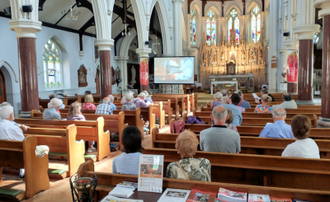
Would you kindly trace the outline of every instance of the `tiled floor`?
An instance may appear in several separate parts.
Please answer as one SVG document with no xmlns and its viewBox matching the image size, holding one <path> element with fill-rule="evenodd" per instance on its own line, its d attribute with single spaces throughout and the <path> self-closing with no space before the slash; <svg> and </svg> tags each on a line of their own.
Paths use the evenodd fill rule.
<svg viewBox="0 0 330 202">
<path fill-rule="evenodd" d="M 72 201 L 71 190 L 69 182 L 69 178 L 60 180 L 53 181 L 49 184 L 51 184 L 51 188 L 45 191 L 41 192 L 33 197 L 27 200 L 23 200 L 23 202 L 68 202 Z M 25 188 L 24 182 L 20 180 L 17 180 L 18 176 L 17 174 L 9 174 L 11 175 L 6 174 L 4 177 L 4 183 L 1 184 L 0 187 L 4 187 L 16 189 L 20 190 L 24 190 Z M 113 159 L 117 156 L 121 154 L 121 151 L 115 151 L 117 152 L 112 152 L 110 156 L 106 158 L 101 161 L 95 163 L 95 170 L 105 172 L 112 172 L 112 165 Z M 151 148 L 151 135 L 146 135 L 141 145 L 145 148 Z M 51 167 L 55 166 L 58 168 L 65 168 L 66 166 L 53 161 Z M 169 132 L 169 126 L 166 126 L 159 130 L 163 133 Z M 0 198 L 0 202 L 2 201 Z"/>
</svg>

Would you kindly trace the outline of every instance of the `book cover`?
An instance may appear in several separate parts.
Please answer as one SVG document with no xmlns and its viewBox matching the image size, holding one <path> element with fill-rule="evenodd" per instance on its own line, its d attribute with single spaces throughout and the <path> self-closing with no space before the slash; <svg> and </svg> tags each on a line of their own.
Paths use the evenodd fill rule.
<svg viewBox="0 0 330 202">
<path fill-rule="evenodd" d="M 220 187 L 219 189 L 218 196 L 217 198 L 221 200 L 235 202 L 246 202 L 247 200 L 247 193 L 245 192 L 237 192 L 223 188 Z"/>
<path fill-rule="evenodd" d="M 216 197 L 216 193 L 214 192 L 203 191 L 201 190 L 196 189 L 192 189 L 190 194 L 187 200 L 187 202 L 214 202 Z"/>
<path fill-rule="evenodd" d="M 162 193 L 163 181 L 163 174 L 164 156 L 162 155 L 146 155 L 142 154 L 144 155 L 140 155 L 139 169 L 138 178 L 138 191 L 154 192 L 158 193 Z"/>
<path fill-rule="evenodd" d="M 293 201 L 289 198 L 284 198 L 272 197 L 272 195 L 270 199 L 271 201 L 272 202 L 291 202 Z"/>
<path fill-rule="evenodd" d="M 270 197 L 269 195 L 255 194 L 250 194 L 249 192 L 248 197 L 248 202 L 270 202 Z"/>
<path fill-rule="evenodd" d="M 128 199 L 118 198 L 114 196 L 109 195 L 105 197 L 101 202 L 143 202 L 143 200 Z"/>
<path fill-rule="evenodd" d="M 160 198 L 157 202 L 185 202 L 188 197 L 190 193 L 190 190 L 173 189 L 167 188 Z"/>
</svg>

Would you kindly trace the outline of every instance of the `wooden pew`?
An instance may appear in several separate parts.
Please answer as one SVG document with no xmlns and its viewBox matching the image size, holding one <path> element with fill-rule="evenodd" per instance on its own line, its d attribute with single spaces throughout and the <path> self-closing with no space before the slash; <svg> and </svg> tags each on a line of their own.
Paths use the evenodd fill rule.
<svg viewBox="0 0 330 202">
<path fill-rule="evenodd" d="M 149 121 L 149 127 L 150 133 L 151 131 L 155 126 L 155 114 L 153 112 L 154 108 L 151 104 L 148 108 L 141 108 L 141 114 L 143 118 L 144 122 Z"/>
<path fill-rule="evenodd" d="M 74 123 L 77 127 L 77 133 L 76 140 L 95 141 L 98 143 L 97 150 L 97 160 L 101 160 L 106 157 L 110 155 L 110 146 L 109 148 L 110 140 L 110 132 L 108 131 L 104 132 L 104 117 L 95 117 L 96 121 L 66 121 L 52 120 L 32 119 L 34 118 L 28 119 L 15 119 L 15 123 L 24 124 L 31 127 L 37 127 L 46 126 L 50 128 L 65 128 Z"/>
<path fill-rule="evenodd" d="M 180 113 L 179 98 L 175 97 L 177 98 L 161 98 L 153 97 L 153 102 L 156 103 L 162 101 L 166 101 L 170 100 L 170 105 L 172 109 L 173 110 L 172 115 L 174 115 L 174 118 L 177 119 L 180 117 Z M 182 99 L 181 97 L 180 99 Z M 182 106 L 181 107 L 182 109 Z"/>
<path fill-rule="evenodd" d="M 159 119 L 159 128 L 161 128 L 165 126 L 165 112 L 162 100 L 161 102 L 155 103 L 152 105 L 153 109 L 153 115 L 154 113 L 156 118 L 157 116 Z M 151 126 L 150 129 L 151 130 L 152 130 Z"/>
<path fill-rule="evenodd" d="M 286 109 L 287 113 L 291 112 L 293 113 L 297 113 L 301 111 L 305 111 L 305 110 L 311 113 L 318 114 L 322 113 L 321 112 L 321 106 L 317 106 L 303 105 L 298 105 L 298 109 Z M 212 108 L 208 107 L 205 107 L 202 105 L 198 107 L 196 111 L 212 111 Z M 254 112 L 254 108 L 248 108 L 247 107 L 246 112 Z"/>
<path fill-rule="evenodd" d="M 67 158 L 67 164 L 69 169 L 66 176 L 72 176 L 77 172 L 79 165 L 85 161 L 84 155 L 85 151 L 85 145 L 83 140 L 76 141 L 77 129 L 76 125 L 71 124 L 66 129 L 46 128 L 42 128 L 32 127 L 27 130 L 29 131 L 24 132 L 24 136 L 31 135 L 36 136 L 37 138 L 38 145 L 47 145 L 50 150 L 49 156 L 53 155 L 60 156 L 64 154 Z"/>
<path fill-rule="evenodd" d="M 293 143 L 295 139 L 271 138 L 262 138 L 258 137 L 240 136 L 241 144 L 241 153 L 246 154 L 256 154 L 263 155 L 280 156 L 287 145 Z M 179 134 L 173 133 L 159 133 L 159 130 L 155 127 L 152 132 L 152 148 L 162 148 L 175 149 L 175 141 Z M 330 140 L 321 140 L 317 139 L 315 141 L 319 147 L 320 153 L 321 158 L 330 159 Z M 199 134 L 196 134 L 197 138 L 200 138 Z"/>
<path fill-rule="evenodd" d="M 329 168 L 330 164 L 330 160 L 326 159 L 311 159 L 287 157 L 266 156 L 247 154 L 233 154 L 209 152 L 197 152 L 194 158 L 205 158 L 209 160 L 212 166 L 211 171 L 211 178 L 212 182 L 224 182 L 245 184 L 272 187 L 279 187 L 291 189 L 298 189 L 326 191 L 330 193 L 330 184 L 328 183 L 330 179 L 330 173 Z M 176 162 L 181 159 L 181 158 L 175 149 L 144 149 L 143 154 L 164 155 L 164 168 L 166 168 L 169 163 Z"/>
<path fill-rule="evenodd" d="M 263 113 L 247 112 L 243 112 L 242 114 L 243 118 L 272 118 L 272 114 L 270 113 Z M 196 116 L 201 117 L 199 116 L 205 117 L 210 116 L 212 113 L 212 111 L 193 111 L 193 116 Z M 305 112 L 307 113 L 301 113 L 307 116 L 311 119 L 318 118 L 316 117 L 318 116 L 313 113 Z M 286 114 L 287 119 L 288 118 L 292 118 L 298 114 L 296 113 L 291 113 L 291 111 L 288 111 L 290 112 Z"/>
<path fill-rule="evenodd" d="M 35 149 L 38 144 L 37 137 L 33 136 L 28 136 L 22 141 L 0 140 L 0 167 L 5 167 L 15 168 L 17 169 L 21 168 L 25 168 L 25 198 L 31 198 L 37 193 L 41 191 L 46 190 L 50 188 L 48 173 L 48 155 L 43 156 L 45 157 L 40 158 L 35 155 Z M 0 183 L 2 179 L 2 169 L 0 168 Z"/>
<path fill-rule="evenodd" d="M 187 180 L 181 180 L 175 179 L 163 178 L 163 189 L 169 188 L 190 190 L 194 188 L 201 190 L 214 192 L 217 193 L 220 187 L 232 190 L 243 192 L 265 194 L 281 198 L 295 198 L 303 200 L 316 201 L 330 201 L 330 194 L 328 190 L 316 190 L 310 189 L 288 188 L 272 186 L 262 186 L 253 184 L 229 183 L 224 181 L 218 182 L 206 182 Z M 97 194 L 95 194 L 95 201 L 99 201 L 109 193 L 115 186 L 123 181 L 138 182 L 138 176 L 132 175 L 128 175 L 116 174 L 105 172 L 94 172 L 95 169 L 93 163 L 89 161 L 81 165 L 79 169 L 80 176 L 87 175 L 92 177 L 96 175 L 98 179 L 98 184 L 96 188 Z M 150 201 L 157 201 L 160 196 L 160 194 L 156 196 L 150 193 L 150 196 L 147 196 L 148 199 L 153 199 Z M 144 192 L 143 195 L 148 194 Z M 166 168 L 164 166 L 164 171 Z"/>
<path fill-rule="evenodd" d="M 171 106 L 171 101 L 169 98 L 167 101 L 153 101 L 154 103 L 154 105 L 159 104 L 161 102 L 163 103 L 163 109 L 165 113 L 165 119 L 167 115 L 167 124 L 169 124 L 171 122 L 173 113 L 173 108 Z"/>
</svg>

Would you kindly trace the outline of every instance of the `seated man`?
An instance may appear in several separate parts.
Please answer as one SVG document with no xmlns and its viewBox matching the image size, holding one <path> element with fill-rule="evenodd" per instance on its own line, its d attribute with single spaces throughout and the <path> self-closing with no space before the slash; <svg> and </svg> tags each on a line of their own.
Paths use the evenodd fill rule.
<svg viewBox="0 0 330 202">
<path fill-rule="evenodd" d="M 117 108 L 115 104 L 113 103 L 114 101 L 114 97 L 115 96 L 111 95 L 106 96 L 110 99 L 110 105 L 112 106 L 113 110 L 117 110 Z"/>
<path fill-rule="evenodd" d="M 63 104 L 62 100 L 61 100 L 57 98 L 53 98 L 50 102 L 50 108 L 45 109 L 43 113 L 43 119 L 48 120 L 55 120 L 53 119 L 61 120 L 61 116 L 59 112 L 59 108 L 60 109 L 62 104 Z"/>
<path fill-rule="evenodd" d="M 234 92 L 237 93 L 241 98 L 241 99 L 240 103 L 236 106 L 240 106 L 244 108 L 251 108 L 250 103 L 249 102 L 244 100 L 244 95 L 242 91 L 241 90 L 238 90 Z"/>
<path fill-rule="evenodd" d="M 268 90 L 264 89 L 265 90 L 261 90 L 261 95 L 268 94 L 268 96 L 270 96 L 272 99 L 271 103 L 272 102 L 276 101 L 275 100 L 274 97 L 270 94 L 268 92 Z M 255 98 L 255 103 L 257 104 L 261 104 L 261 99 Z"/>
<path fill-rule="evenodd" d="M 234 117 L 234 121 L 233 119 L 232 125 L 237 126 L 241 125 L 243 117 L 241 112 L 245 112 L 245 108 L 237 106 L 241 99 L 239 95 L 235 93 L 233 94 L 232 94 L 229 100 L 229 104 L 226 104 L 220 105 L 224 107 L 232 110 Z"/>
<path fill-rule="evenodd" d="M 142 92 L 138 95 L 138 97 L 133 99 L 132 102 L 133 103 L 137 106 L 135 107 L 147 108 L 152 104 L 150 103 L 145 103 L 146 95 L 146 94 Z"/>
<path fill-rule="evenodd" d="M 278 105 L 273 105 L 273 108 L 291 109 L 297 109 L 297 105 L 295 101 L 292 98 L 291 94 L 289 93 L 284 93 L 282 96 L 284 102 Z"/>
<path fill-rule="evenodd" d="M 49 97 L 50 100 L 54 99 L 52 98 L 56 98 L 58 97 L 54 94 L 50 94 Z M 61 109 L 65 109 L 65 104 L 64 106 L 63 102 L 60 108 Z M 50 102 L 47 104 L 48 108 L 50 108 Z"/>
<path fill-rule="evenodd" d="M 152 100 L 150 95 L 149 94 L 145 89 L 144 91 L 142 92 L 146 94 L 146 97 L 144 101 L 147 103 L 148 102 L 153 104 L 153 100 Z"/>
<path fill-rule="evenodd" d="M 263 129 L 261 132 L 259 137 L 279 138 L 290 138 L 294 139 L 294 136 L 292 132 L 291 126 L 285 123 L 286 113 L 285 109 L 277 108 L 272 110 L 273 120 L 274 120 L 274 124 L 267 124 Z"/>
<path fill-rule="evenodd" d="M 0 123 L 0 140 L 5 140 L 22 141 L 25 139 L 25 135 L 24 137 L 23 132 L 21 129 L 14 121 L 14 111 L 12 106 L 6 105 L 7 106 L 2 106 L 0 109 L 0 118 L 1 116 Z M 49 147 L 47 146 L 37 146 L 35 150 L 35 152 L 38 157 L 42 157 L 49 152 Z M 20 169 L 20 178 L 24 178 L 24 169 Z"/>
<path fill-rule="evenodd" d="M 106 96 L 103 100 L 103 103 L 98 105 L 96 109 L 95 114 L 97 114 L 112 115 L 113 113 L 113 109 L 111 105 L 108 103 L 110 103 L 110 99 L 107 97 Z"/>
<path fill-rule="evenodd" d="M 26 131 L 30 128 L 29 127 L 23 124 L 18 124 L 13 121 L 14 124 L 24 131 Z M 0 104 L 0 108 L 6 106 L 13 106 L 8 102 L 4 102 Z M 1 121 L 1 116 L 0 119 Z"/>
<path fill-rule="evenodd" d="M 224 89 L 220 91 L 223 96 L 224 97 L 228 97 L 228 91 L 225 89 Z"/>
<path fill-rule="evenodd" d="M 228 128 L 225 123 L 228 117 L 227 109 L 222 106 L 217 106 L 212 110 L 212 114 L 211 116 L 214 121 L 214 124 L 211 128 L 205 129 L 200 132 L 200 149 L 204 151 L 212 152 L 235 153 L 239 153 L 241 149 L 240 142 L 240 134 Z"/>
</svg>

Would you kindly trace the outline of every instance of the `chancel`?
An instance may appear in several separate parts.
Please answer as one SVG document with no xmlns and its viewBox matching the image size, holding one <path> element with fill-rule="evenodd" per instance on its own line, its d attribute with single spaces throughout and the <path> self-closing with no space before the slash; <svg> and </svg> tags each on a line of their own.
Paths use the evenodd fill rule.
<svg viewBox="0 0 330 202">
<path fill-rule="evenodd" d="M 289 201 L 330 201 L 330 64 L 330 0 L 42 0 L 0 0 L 0 201 L 51 201 L 107 201 L 111 191 L 129 186 L 130 199 L 137 199 L 149 202 L 161 201 L 162 194 L 174 201 L 187 201 L 176 197 L 185 195 L 190 200 L 219 196 L 225 188 L 239 194 L 231 194 L 250 198 Z M 146 184 L 147 180 L 157 183 L 157 187 L 142 187 L 164 193 L 141 192 L 137 186 Z M 139 162 L 150 154 L 155 163 Z M 164 191 L 168 188 L 181 191 Z"/>
</svg>

